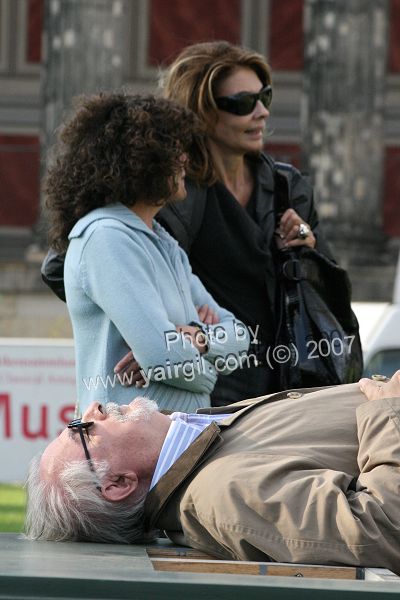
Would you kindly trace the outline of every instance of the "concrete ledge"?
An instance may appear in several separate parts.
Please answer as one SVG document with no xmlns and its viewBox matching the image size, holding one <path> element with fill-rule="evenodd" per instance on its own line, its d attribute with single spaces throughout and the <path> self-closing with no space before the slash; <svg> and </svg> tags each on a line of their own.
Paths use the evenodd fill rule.
<svg viewBox="0 0 400 600">
<path fill-rule="evenodd" d="M 0 599 L 73 598 L 125 599 L 136 600 L 190 598 L 190 600 L 220 599 L 229 600 L 246 598 L 247 600 L 271 598 L 275 599 L 338 600 L 360 599 L 377 600 L 388 597 L 398 597 L 400 590 L 399 580 L 389 581 L 361 581 L 310 579 L 303 577 L 283 577 L 256 575 L 234 575 L 207 573 L 158 572 L 154 570 L 145 546 L 134 546 L 94 544 L 30 542 L 15 534 L 0 534 Z"/>
</svg>

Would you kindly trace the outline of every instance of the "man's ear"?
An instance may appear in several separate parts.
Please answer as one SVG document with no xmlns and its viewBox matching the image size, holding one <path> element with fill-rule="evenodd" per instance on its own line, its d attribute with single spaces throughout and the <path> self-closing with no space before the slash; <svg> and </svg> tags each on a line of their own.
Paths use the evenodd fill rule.
<svg viewBox="0 0 400 600">
<path fill-rule="evenodd" d="M 118 476 L 118 475 L 106 477 L 103 481 L 101 488 L 102 495 L 109 501 L 114 502 L 120 501 L 126 498 L 135 491 L 139 483 L 138 477 L 135 472 L 128 472 Z"/>
</svg>

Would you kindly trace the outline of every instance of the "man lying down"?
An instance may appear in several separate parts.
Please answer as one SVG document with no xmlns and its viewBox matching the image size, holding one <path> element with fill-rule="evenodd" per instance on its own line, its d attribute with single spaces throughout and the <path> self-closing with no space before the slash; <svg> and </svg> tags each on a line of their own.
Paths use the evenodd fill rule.
<svg viewBox="0 0 400 600">
<path fill-rule="evenodd" d="M 137 397 L 130 405 L 92 403 L 80 420 L 75 421 L 32 462 L 27 484 L 28 497 L 26 532 L 29 539 L 92 541 L 115 543 L 131 543 L 150 540 L 157 529 L 164 529 L 172 539 L 225 559 L 355 565 L 385 567 L 400 572 L 400 370 L 391 379 L 384 383 L 362 378 L 360 383 L 327 388 L 283 392 L 219 408 L 206 408 L 194 416 L 183 413 L 161 414 L 151 400 Z"/>
</svg>

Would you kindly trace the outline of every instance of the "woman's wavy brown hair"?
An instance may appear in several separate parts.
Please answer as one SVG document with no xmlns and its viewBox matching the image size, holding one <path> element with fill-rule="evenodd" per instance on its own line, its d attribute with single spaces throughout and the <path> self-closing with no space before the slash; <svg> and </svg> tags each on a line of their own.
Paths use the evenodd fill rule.
<svg viewBox="0 0 400 600">
<path fill-rule="evenodd" d="M 68 235 L 76 222 L 93 209 L 117 202 L 131 207 L 139 200 L 154 205 L 161 205 L 172 198 L 178 189 L 177 175 L 182 171 L 182 152 L 191 153 L 195 138 L 201 136 L 201 125 L 194 114 L 177 103 L 150 95 L 128 95 L 121 93 L 103 93 L 98 95 L 78 97 L 75 101 L 76 109 L 74 115 L 61 129 L 54 151 L 54 158 L 45 178 L 44 187 L 50 224 L 49 237 L 50 245 L 59 252 L 64 252 L 68 244 Z"/>
<path fill-rule="evenodd" d="M 257 75 L 264 86 L 272 83 L 270 69 L 263 56 L 251 50 L 223 41 L 215 41 L 195 44 L 184 48 L 160 79 L 160 85 L 163 89 L 164 97 L 174 100 L 195 113 L 204 124 L 206 133 L 210 133 L 217 122 L 218 116 L 218 109 L 214 100 L 219 84 L 237 68 L 242 67 L 252 69 Z M 199 182 L 210 184 L 215 182 L 218 177 L 204 137 L 196 142 L 196 151 L 187 168 L 188 175 Z"/>
</svg>

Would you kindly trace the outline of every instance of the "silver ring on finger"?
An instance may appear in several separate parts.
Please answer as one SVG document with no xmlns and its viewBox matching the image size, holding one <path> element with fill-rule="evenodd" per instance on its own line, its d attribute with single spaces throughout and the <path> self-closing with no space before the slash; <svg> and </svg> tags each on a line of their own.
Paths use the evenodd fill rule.
<svg viewBox="0 0 400 600">
<path fill-rule="evenodd" d="M 297 238 L 301 239 L 305 239 L 309 236 L 311 231 L 309 226 L 304 223 L 301 223 L 299 226 L 298 235 L 297 233 Z"/>
<path fill-rule="evenodd" d="M 372 376 L 371 374 L 371 379 L 375 381 L 382 382 L 389 382 L 390 380 L 390 378 L 384 375 L 380 374 L 373 374 Z"/>
</svg>

